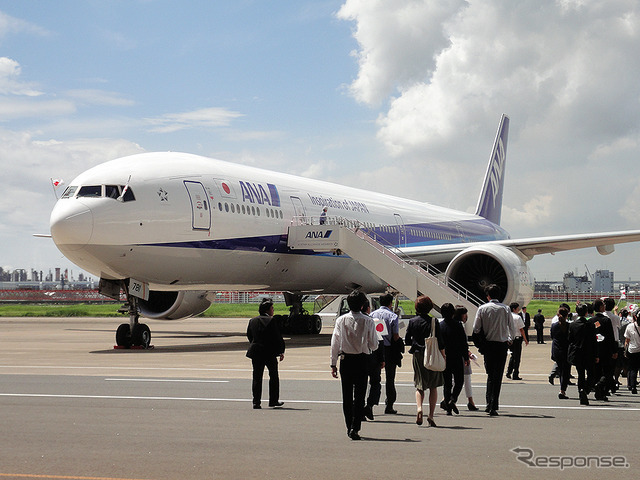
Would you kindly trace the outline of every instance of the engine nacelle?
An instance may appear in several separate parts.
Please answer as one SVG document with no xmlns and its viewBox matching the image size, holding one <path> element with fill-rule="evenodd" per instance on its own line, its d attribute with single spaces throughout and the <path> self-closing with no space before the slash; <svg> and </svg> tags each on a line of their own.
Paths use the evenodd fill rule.
<svg viewBox="0 0 640 480">
<path fill-rule="evenodd" d="M 521 306 L 525 306 L 533 299 L 534 288 L 533 277 L 527 264 L 527 259 L 517 251 L 500 245 L 486 245 L 468 248 L 456 255 L 447 267 L 446 275 L 476 295 L 481 299 L 485 300 L 484 288 L 491 284 L 499 285 L 503 294 L 501 301 L 507 305 L 512 302 L 518 302 Z"/>
<path fill-rule="evenodd" d="M 203 312 L 211 305 L 211 301 L 207 299 L 207 291 L 149 291 L 149 300 L 138 300 L 141 315 L 147 318 L 163 320 L 176 320 L 191 317 L 199 314 Z"/>
</svg>

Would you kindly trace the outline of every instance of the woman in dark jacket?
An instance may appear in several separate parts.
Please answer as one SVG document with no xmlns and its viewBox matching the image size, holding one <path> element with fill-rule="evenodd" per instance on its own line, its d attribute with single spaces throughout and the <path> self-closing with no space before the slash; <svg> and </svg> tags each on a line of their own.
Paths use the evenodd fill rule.
<svg viewBox="0 0 640 480">
<path fill-rule="evenodd" d="M 406 331 L 405 344 L 410 346 L 409 353 L 413 353 L 414 382 L 416 390 L 417 416 L 416 423 L 421 426 L 423 422 L 423 414 L 422 407 L 425 395 L 424 391 L 429 389 L 429 413 L 427 420 L 430 426 L 436 426 L 433 417 L 437 400 L 437 387 L 443 385 L 443 373 L 429 370 L 424 367 L 425 339 L 431 336 L 432 319 L 428 314 L 433 307 L 431 299 L 427 296 L 421 296 L 415 302 L 415 308 L 417 316 L 410 320 Z M 445 355 L 444 344 L 440 330 L 439 321 L 434 321 L 435 333 L 440 351 Z"/>
<path fill-rule="evenodd" d="M 560 377 L 560 392 L 557 397 L 560 399 L 567 399 L 566 390 L 569 381 L 570 371 L 570 364 L 568 360 L 569 336 L 569 326 L 567 319 L 569 312 L 566 308 L 562 307 L 557 311 L 558 321 L 557 323 L 552 324 L 550 332 L 552 340 L 551 357 L 558 366 Z"/>
<path fill-rule="evenodd" d="M 447 411 L 447 415 L 451 415 L 451 412 L 459 413 L 456 403 L 464 383 L 464 367 L 469 361 L 469 353 L 466 333 L 462 324 L 455 316 L 455 308 L 451 303 L 446 303 L 441 306 L 441 312 L 443 319 L 440 323 L 440 328 L 445 347 L 446 359 L 446 368 L 443 373 L 444 377 L 444 400 L 441 405 Z"/>
</svg>

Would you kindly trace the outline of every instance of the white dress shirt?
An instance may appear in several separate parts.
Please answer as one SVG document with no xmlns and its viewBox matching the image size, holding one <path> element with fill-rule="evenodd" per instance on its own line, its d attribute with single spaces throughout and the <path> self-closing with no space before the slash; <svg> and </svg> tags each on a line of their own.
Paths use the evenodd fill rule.
<svg viewBox="0 0 640 480">
<path fill-rule="evenodd" d="M 350 354 L 369 354 L 378 348 L 378 340 L 375 327 L 375 323 L 373 319 L 367 315 L 357 312 L 350 312 L 337 319 L 335 325 L 331 341 L 331 366 L 336 366 L 338 357 L 341 353 Z"/>
</svg>

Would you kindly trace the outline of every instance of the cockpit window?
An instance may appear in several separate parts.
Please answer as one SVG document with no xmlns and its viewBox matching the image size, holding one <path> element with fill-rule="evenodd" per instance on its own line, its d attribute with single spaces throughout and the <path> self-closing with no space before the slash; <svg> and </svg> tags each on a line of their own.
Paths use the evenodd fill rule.
<svg viewBox="0 0 640 480">
<path fill-rule="evenodd" d="M 105 188 L 105 197 L 117 199 L 119 197 L 120 193 L 120 187 L 116 185 L 106 185 Z"/>
<path fill-rule="evenodd" d="M 124 191 L 123 200 L 124 202 L 135 201 L 135 196 L 131 188 L 129 187 L 127 187 L 125 193 Z M 124 186 L 121 188 L 125 188 Z"/>
<path fill-rule="evenodd" d="M 88 186 L 70 186 L 66 189 L 60 199 L 70 198 L 76 196 L 77 191 L 77 197 L 91 197 L 96 198 L 103 197 L 122 200 L 124 202 L 135 201 L 135 195 L 130 187 L 123 185 L 92 185 Z"/>
<path fill-rule="evenodd" d="M 79 191 L 77 197 L 102 197 L 102 185 L 93 185 L 91 186 L 82 186 Z"/>
<path fill-rule="evenodd" d="M 78 187 L 76 186 L 68 186 L 61 197 L 63 199 L 73 197 Z"/>
</svg>

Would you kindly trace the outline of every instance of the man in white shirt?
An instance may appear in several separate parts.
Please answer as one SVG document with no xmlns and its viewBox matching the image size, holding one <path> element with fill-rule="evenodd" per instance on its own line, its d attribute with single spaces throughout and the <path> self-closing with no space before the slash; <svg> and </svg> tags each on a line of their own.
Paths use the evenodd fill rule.
<svg viewBox="0 0 640 480">
<path fill-rule="evenodd" d="M 380 319 L 385 322 L 387 329 L 388 335 L 383 335 L 384 347 L 384 364 L 386 379 L 385 387 L 386 389 L 385 414 L 396 414 L 397 412 L 393 407 L 397 397 L 395 382 L 396 369 L 401 359 L 402 355 L 394 344 L 400 339 L 399 334 L 399 330 L 398 315 L 394 313 L 391 309 L 394 297 L 390 293 L 380 297 L 380 308 L 371 313 L 371 317 L 375 319 Z"/>
<path fill-rule="evenodd" d="M 473 327 L 473 331 L 476 335 L 482 331 L 486 340 L 482 353 L 484 357 L 484 364 L 487 375 L 486 396 L 487 406 L 485 410 L 490 416 L 498 416 L 499 398 L 507 355 L 508 343 L 512 340 L 511 333 L 512 320 L 509 308 L 498 300 L 502 294 L 499 286 L 492 284 L 485 288 L 488 302 L 480 306 L 477 311 Z"/>
<path fill-rule="evenodd" d="M 336 321 L 331 341 L 331 368 L 333 377 L 338 378 L 337 360 L 340 356 L 340 374 L 342 387 L 343 409 L 348 436 L 353 440 L 361 440 L 359 433 L 364 411 L 367 382 L 367 368 L 370 354 L 379 347 L 374 320 L 361 312 L 362 307 L 368 302 L 366 295 L 362 292 L 354 291 L 346 298 L 351 312 L 339 317 Z"/>
</svg>

